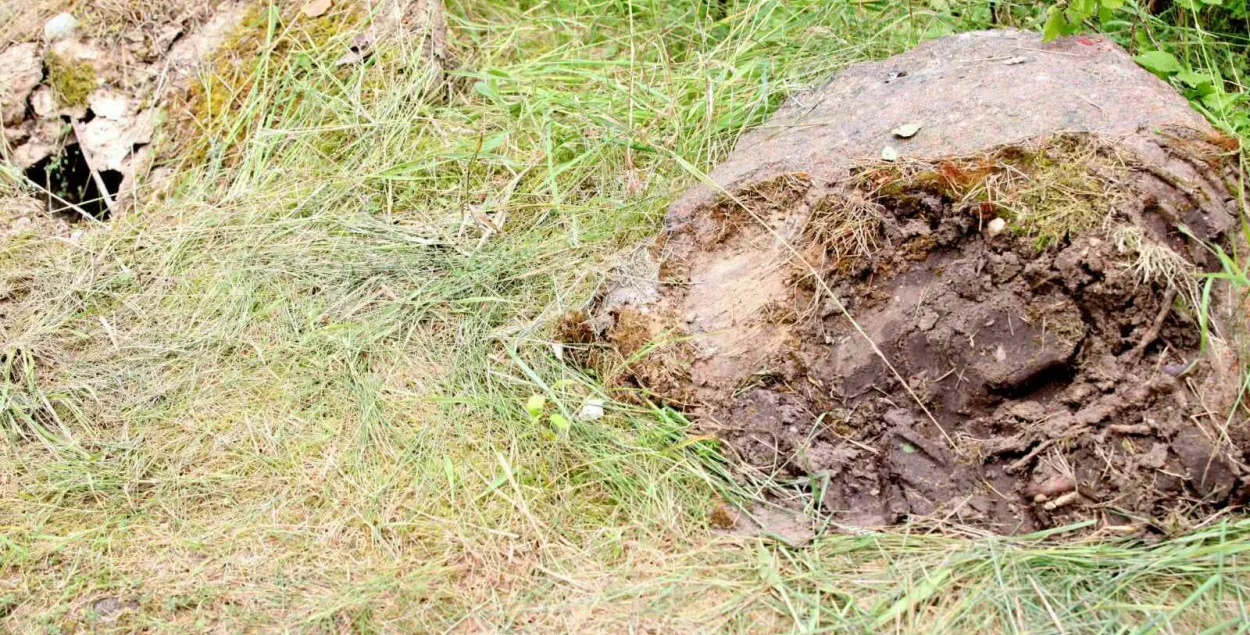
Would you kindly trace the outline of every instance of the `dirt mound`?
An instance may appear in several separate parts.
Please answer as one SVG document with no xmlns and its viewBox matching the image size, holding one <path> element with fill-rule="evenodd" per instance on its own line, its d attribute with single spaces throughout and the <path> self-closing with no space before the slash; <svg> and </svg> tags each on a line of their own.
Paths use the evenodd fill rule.
<svg viewBox="0 0 1250 635">
<path fill-rule="evenodd" d="M 1075 38 L 1044 46 L 1031 34 L 1000 30 L 941 39 L 884 62 L 853 67 L 824 88 L 791 101 L 771 123 L 748 136 L 712 177 L 724 190 L 700 186 L 672 206 L 663 235 L 630 256 L 622 280 L 601 299 L 592 326 L 628 360 L 631 378 L 723 438 L 749 469 L 807 484 L 814 507 L 847 525 L 882 525 L 913 519 L 971 524 L 1009 533 L 1091 518 L 1115 528 L 1161 526 L 1246 501 L 1247 425 L 1226 419 L 1238 384 L 1229 309 L 1215 302 L 1204 346 L 1195 273 L 1215 265 L 1201 241 L 1219 243 L 1234 226 L 1235 144 L 1217 134 L 1177 95 L 1105 39 Z"/>
</svg>

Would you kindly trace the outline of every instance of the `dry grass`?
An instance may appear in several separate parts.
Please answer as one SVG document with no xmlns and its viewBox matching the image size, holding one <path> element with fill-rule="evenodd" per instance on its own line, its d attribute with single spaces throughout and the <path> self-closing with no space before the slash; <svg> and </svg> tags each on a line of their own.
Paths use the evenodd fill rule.
<svg viewBox="0 0 1250 635">
<path fill-rule="evenodd" d="M 10 239 L 2 244 L 0 409 L 0 628 L 18 632 L 695 632 L 728 631 L 1066 632 L 1112 630 L 1127 623 L 1178 634 L 1245 620 L 1247 522 L 1216 518 L 1187 537 L 1157 545 L 886 533 L 826 536 L 805 551 L 719 537 L 709 527 L 709 514 L 722 498 L 747 500 L 786 483 L 735 484 L 713 442 L 687 436 L 688 421 L 671 410 L 611 403 L 603 420 L 576 420 L 583 400 L 605 396 L 601 383 L 561 362 L 551 345 L 553 323 L 592 296 L 613 253 L 656 230 L 668 200 L 690 182 L 681 158 L 704 170 L 794 87 L 815 81 L 852 60 L 900 50 L 926 29 L 931 13 L 822 2 L 739 2 L 723 22 L 707 22 L 698 3 L 595 3 L 582 1 L 519 7 L 507 2 L 451 3 L 452 28 L 465 53 L 448 99 L 425 95 L 423 65 L 401 54 L 364 68 L 335 69 L 336 52 L 293 42 L 285 56 L 256 65 L 249 93 L 230 114 L 232 134 L 185 174 L 172 197 L 131 211 L 75 240 Z M 528 417 L 524 404 L 535 393 L 574 420 L 567 432 Z"/>
</svg>

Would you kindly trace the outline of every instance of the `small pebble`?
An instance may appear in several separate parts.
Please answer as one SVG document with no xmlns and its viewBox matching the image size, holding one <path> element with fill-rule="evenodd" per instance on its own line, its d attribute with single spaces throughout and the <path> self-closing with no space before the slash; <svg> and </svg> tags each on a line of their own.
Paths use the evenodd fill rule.
<svg viewBox="0 0 1250 635">
<path fill-rule="evenodd" d="M 1001 233 L 1006 227 L 1006 221 L 1001 218 L 993 218 L 988 224 L 986 228 L 986 233 L 991 239 Z"/>
<path fill-rule="evenodd" d="M 66 11 L 55 16 L 46 22 L 44 28 L 44 36 L 46 41 L 53 42 L 71 37 L 79 24 L 77 19 L 71 14 Z"/>
<path fill-rule="evenodd" d="M 600 399 L 590 399 L 585 402 L 580 412 L 580 418 L 585 421 L 594 421 L 603 417 L 604 413 L 604 400 Z"/>
</svg>

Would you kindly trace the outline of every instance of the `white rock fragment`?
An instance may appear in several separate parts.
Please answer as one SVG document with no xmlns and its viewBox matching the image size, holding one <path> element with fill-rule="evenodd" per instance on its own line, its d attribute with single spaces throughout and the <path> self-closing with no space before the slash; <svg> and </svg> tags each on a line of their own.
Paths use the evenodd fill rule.
<svg viewBox="0 0 1250 635">
<path fill-rule="evenodd" d="M 111 169 L 118 170 L 131 150 L 125 126 L 117 122 L 101 118 L 96 118 L 77 129 L 78 138 L 90 165 L 97 170 Z"/>
<path fill-rule="evenodd" d="M 51 154 L 54 148 L 51 145 L 37 141 L 31 141 L 16 149 L 11 156 L 10 159 L 14 166 L 23 169 L 31 167 Z"/>
<path fill-rule="evenodd" d="M 332 0 L 312 0 L 303 6 L 302 12 L 305 17 L 312 18 L 316 18 L 325 14 L 332 6 Z"/>
<path fill-rule="evenodd" d="M 108 89 L 100 89 L 93 92 L 89 98 L 89 105 L 95 116 L 115 121 L 123 121 L 131 115 L 130 103 L 126 96 Z"/>
<path fill-rule="evenodd" d="M 31 133 L 33 126 L 30 122 L 24 122 L 18 126 L 8 127 L 4 127 L 2 137 L 5 143 L 10 147 L 16 147 L 26 142 L 31 137 Z"/>
<path fill-rule="evenodd" d="M 53 53 L 65 60 L 76 63 L 81 62 L 94 63 L 99 61 L 103 58 L 103 54 L 94 44 L 75 39 L 66 39 L 53 42 L 50 47 Z"/>
<path fill-rule="evenodd" d="M 53 42 L 71 37 L 79 24 L 78 20 L 71 14 L 66 11 L 55 16 L 46 22 L 44 28 L 44 37 L 46 41 Z"/>
<path fill-rule="evenodd" d="M 41 86 L 34 91 L 30 97 L 30 103 L 36 115 L 41 118 L 45 118 L 53 116 L 57 110 L 57 101 L 51 89 L 46 86 Z"/>
<path fill-rule="evenodd" d="M 583 421 L 594 421 L 604 417 L 604 400 L 600 399 L 589 399 L 582 406 L 579 416 Z"/>
<path fill-rule="evenodd" d="M 993 218 L 988 224 L 986 228 L 986 233 L 988 237 L 992 238 L 998 235 L 1004 231 L 1006 227 L 1006 221 L 1002 218 Z"/>
</svg>

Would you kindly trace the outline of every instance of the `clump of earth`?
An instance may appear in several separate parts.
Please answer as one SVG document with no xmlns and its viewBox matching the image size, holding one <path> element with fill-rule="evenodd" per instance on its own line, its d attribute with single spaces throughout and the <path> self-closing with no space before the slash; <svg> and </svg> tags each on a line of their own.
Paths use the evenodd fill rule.
<svg viewBox="0 0 1250 635">
<path fill-rule="evenodd" d="M 1215 285 L 1204 315 L 1199 273 L 1219 269 L 1212 248 L 1242 238 L 1237 232 L 1237 143 L 1214 130 L 1168 85 L 1134 64 L 1126 53 L 1104 38 L 1068 38 L 1044 45 L 1034 33 L 994 31 L 943 38 L 886 61 L 853 66 L 825 86 L 792 98 L 768 124 L 747 135 L 710 177 L 716 186 L 697 186 L 671 207 L 662 234 L 621 261 L 619 280 L 598 300 L 583 328 L 613 346 L 628 363 L 628 380 L 692 416 L 698 427 L 721 438 L 744 474 L 805 485 L 807 510 L 842 525 L 953 524 L 1012 534 L 1084 521 L 1117 533 L 1174 529 L 1248 501 L 1250 425 L 1236 403 L 1244 333 L 1232 291 Z"/>
</svg>

